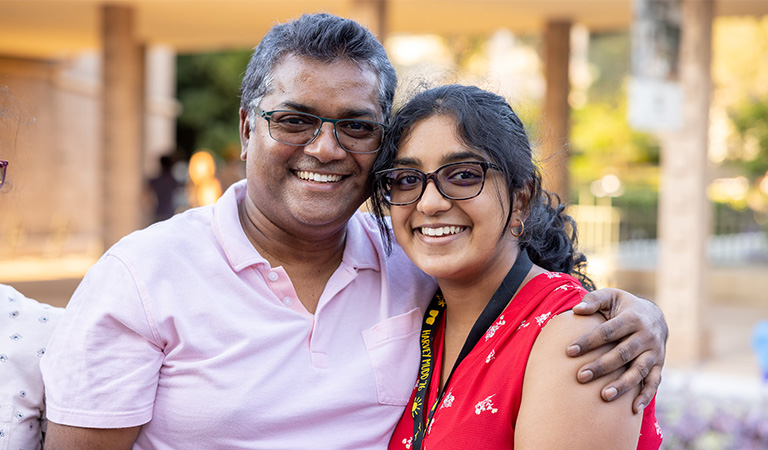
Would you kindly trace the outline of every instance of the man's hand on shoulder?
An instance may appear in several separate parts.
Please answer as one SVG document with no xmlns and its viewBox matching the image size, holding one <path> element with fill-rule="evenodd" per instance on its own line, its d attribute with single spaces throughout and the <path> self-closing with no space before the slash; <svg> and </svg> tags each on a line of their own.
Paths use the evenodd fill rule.
<svg viewBox="0 0 768 450">
<path fill-rule="evenodd" d="M 622 366 L 629 364 L 629 368 L 617 381 L 609 383 L 603 387 L 601 394 L 604 400 L 609 401 L 619 397 L 635 386 L 642 383 L 642 389 L 633 403 L 634 412 L 639 412 L 651 401 L 661 381 L 661 370 L 664 363 L 665 351 L 668 329 L 661 310 L 653 303 L 618 289 L 605 288 L 587 294 L 579 305 L 573 308 L 574 313 L 581 315 L 589 315 L 599 312 L 608 320 L 590 332 L 580 337 L 568 346 L 567 351 L 568 356 L 578 356 L 609 343 L 618 343 L 613 349 L 596 360 L 581 367 L 576 375 L 579 382 L 586 383 L 612 372 Z"/>
</svg>

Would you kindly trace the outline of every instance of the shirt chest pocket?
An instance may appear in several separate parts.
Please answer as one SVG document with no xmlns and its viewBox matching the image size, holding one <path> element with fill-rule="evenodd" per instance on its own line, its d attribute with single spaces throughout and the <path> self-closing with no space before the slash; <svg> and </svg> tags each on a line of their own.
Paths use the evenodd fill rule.
<svg viewBox="0 0 768 450">
<path fill-rule="evenodd" d="M 363 341 L 372 364 L 376 383 L 378 402 L 382 404 L 405 406 L 408 402 L 416 381 L 420 354 L 418 339 L 421 327 L 422 314 L 419 309 L 414 309 L 404 314 L 389 318 L 362 332 Z"/>
<path fill-rule="evenodd" d="M 4 450 L 8 449 L 10 438 L 11 427 L 13 416 L 13 405 L 5 403 L 0 403 L 0 450 Z"/>
</svg>

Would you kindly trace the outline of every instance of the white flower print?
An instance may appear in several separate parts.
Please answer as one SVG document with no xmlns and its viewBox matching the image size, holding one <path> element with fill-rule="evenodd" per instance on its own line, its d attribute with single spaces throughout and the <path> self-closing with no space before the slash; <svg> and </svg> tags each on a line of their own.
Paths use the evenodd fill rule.
<svg viewBox="0 0 768 450">
<path fill-rule="evenodd" d="M 452 392 L 448 392 L 443 400 L 441 404 L 441 409 L 451 407 L 455 399 L 454 394 L 453 396 Z"/>
<path fill-rule="evenodd" d="M 657 435 L 661 438 L 663 439 L 663 432 L 657 420 L 655 423 L 655 427 Z"/>
<path fill-rule="evenodd" d="M 492 398 L 497 394 L 494 394 L 487 397 L 483 400 L 475 405 L 475 411 L 477 415 L 478 415 L 485 411 L 489 411 L 494 414 L 499 410 L 493 406 Z"/>
<path fill-rule="evenodd" d="M 552 314 L 553 313 L 549 312 L 535 317 L 537 323 L 541 328 L 548 321 Z"/>
<path fill-rule="evenodd" d="M 523 320 L 518 327 L 517 330 L 528 327 L 531 324 L 524 320 Z"/>
<path fill-rule="evenodd" d="M 405 449 L 410 449 L 412 445 L 412 437 L 408 437 L 410 438 L 404 439 L 402 441 L 403 445 L 404 443 Z"/>
<path fill-rule="evenodd" d="M 573 286 L 569 285 L 562 285 L 556 288 L 555 287 L 555 291 L 560 290 L 566 291 L 569 289 L 575 288 Z"/>
<path fill-rule="evenodd" d="M 490 353 L 488 355 L 486 359 L 486 364 L 490 363 L 490 361 L 495 359 L 495 349 L 492 349 Z"/>
<path fill-rule="evenodd" d="M 562 273 L 556 272 L 547 272 L 546 275 L 548 278 L 549 279 L 560 278 L 562 277 Z"/>
<path fill-rule="evenodd" d="M 498 329 L 502 326 L 506 324 L 506 323 L 504 319 L 504 315 L 501 315 L 494 325 L 491 326 L 487 332 L 485 336 L 485 341 L 486 341 L 493 337 Z"/>
</svg>

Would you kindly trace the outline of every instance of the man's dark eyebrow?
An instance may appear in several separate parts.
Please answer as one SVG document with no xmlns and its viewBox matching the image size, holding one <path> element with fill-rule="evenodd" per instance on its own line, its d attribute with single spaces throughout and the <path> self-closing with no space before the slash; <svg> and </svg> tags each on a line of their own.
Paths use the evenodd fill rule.
<svg viewBox="0 0 768 450">
<path fill-rule="evenodd" d="M 348 110 L 343 110 L 338 118 L 340 119 L 351 118 L 365 118 L 371 120 L 376 120 L 375 112 L 368 109 L 346 109 Z M 322 116 L 315 108 L 299 103 L 288 101 L 279 105 L 276 109 L 284 109 L 307 113 L 315 115 Z"/>
</svg>

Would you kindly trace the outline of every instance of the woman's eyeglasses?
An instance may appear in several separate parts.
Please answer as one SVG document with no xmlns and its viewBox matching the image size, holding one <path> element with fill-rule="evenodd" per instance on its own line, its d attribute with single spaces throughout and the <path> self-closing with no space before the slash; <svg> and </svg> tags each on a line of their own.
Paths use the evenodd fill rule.
<svg viewBox="0 0 768 450">
<path fill-rule="evenodd" d="M 499 167 L 487 161 L 469 161 L 445 164 L 429 174 L 413 168 L 394 168 L 376 172 L 376 183 L 386 202 L 395 206 L 403 206 L 419 201 L 425 191 L 428 181 L 432 180 L 440 193 L 446 198 L 454 200 L 463 200 L 475 197 L 481 193 L 484 186 L 486 172 L 489 168 L 500 170 Z"/>
<path fill-rule="evenodd" d="M 385 125 L 374 121 L 359 119 L 331 119 L 300 112 L 287 110 L 264 111 L 254 106 L 254 112 L 269 122 L 269 133 L 273 140 L 289 145 L 298 146 L 310 145 L 320 133 L 322 126 L 325 122 L 333 123 L 333 133 L 340 147 L 350 153 L 374 153 L 380 148 L 385 128 Z"/>
<path fill-rule="evenodd" d="M 7 167 L 9 163 L 9 162 L 4 160 L 0 160 L 0 187 L 1 189 L 3 185 L 5 180 Z"/>
</svg>

